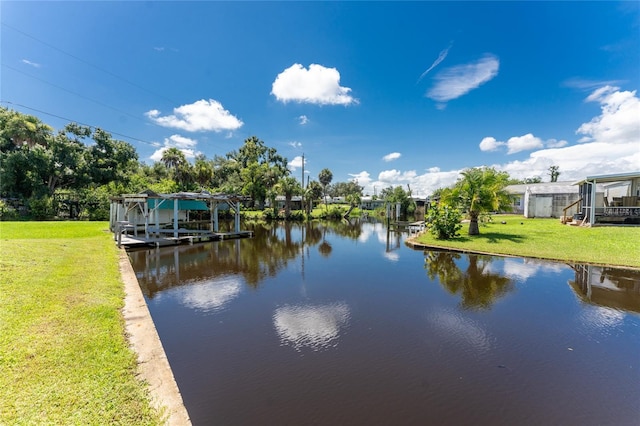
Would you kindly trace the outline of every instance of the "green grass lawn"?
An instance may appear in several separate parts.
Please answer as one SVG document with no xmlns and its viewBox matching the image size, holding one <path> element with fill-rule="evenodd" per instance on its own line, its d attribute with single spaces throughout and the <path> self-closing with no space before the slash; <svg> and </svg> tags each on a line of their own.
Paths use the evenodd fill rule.
<svg viewBox="0 0 640 426">
<path fill-rule="evenodd" d="M 528 219 L 515 215 L 497 215 L 492 218 L 492 223 L 480 224 L 480 236 L 467 236 L 468 224 L 464 224 L 460 232 L 461 236 L 451 240 L 438 240 L 429 233 L 424 233 L 417 238 L 417 242 L 434 247 L 440 247 L 471 251 L 579 262 L 636 267 L 640 267 L 640 227 L 621 226 L 577 227 L 564 225 L 557 219 Z"/>
<path fill-rule="evenodd" d="M 136 378 L 136 356 L 129 347 L 125 335 L 121 309 L 123 305 L 124 291 L 118 268 L 118 254 L 106 222 L 0 222 L 0 400 L 0 424 L 88 424 L 95 425 L 118 424 L 161 424 L 160 414 L 151 407 L 147 386 Z"/>
</svg>

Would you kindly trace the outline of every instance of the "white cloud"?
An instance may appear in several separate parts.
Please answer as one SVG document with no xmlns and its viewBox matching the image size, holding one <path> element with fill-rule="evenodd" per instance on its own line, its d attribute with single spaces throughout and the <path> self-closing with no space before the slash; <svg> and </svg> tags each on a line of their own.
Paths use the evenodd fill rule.
<svg viewBox="0 0 640 426">
<path fill-rule="evenodd" d="M 635 92 L 623 91 L 610 87 L 596 90 L 587 97 L 587 101 L 601 103 L 601 113 L 590 121 L 578 127 L 578 133 L 584 135 L 583 142 L 571 145 L 565 140 L 549 139 L 544 142 L 531 134 L 509 138 L 507 143 L 499 141 L 492 137 L 485 137 L 479 145 L 484 152 L 505 147 L 512 151 L 519 149 L 528 149 L 532 146 L 543 148 L 529 153 L 527 158 L 500 164 L 477 164 L 468 166 L 490 166 L 509 173 L 513 178 L 522 179 L 540 175 L 545 180 L 549 179 L 549 166 L 558 166 L 560 173 L 559 181 L 571 182 L 593 175 L 632 172 L 640 171 L 640 101 Z M 364 186 L 364 193 L 371 194 L 389 186 L 409 183 L 414 195 L 425 196 L 430 195 L 435 189 L 449 186 L 455 183 L 461 170 L 442 171 L 439 167 L 431 167 L 423 174 L 417 174 L 413 171 L 405 172 L 393 169 L 381 172 L 376 180 L 371 179 L 369 172 L 363 171 L 358 174 L 360 184 Z"/>
<path fill-rule="evenodd" d="M 299 123 L 301 125 L 305 125 L 309 123 L 309 119 L 306 115 L 302 115 L 298 117 Z"/>
<path fill-rule="evenodd" d="M 22 63 L 29 65 L 36 68 L 40 68 L 41 66 L 41 64 L 25 59 L 22 59 Z"/>
<path fill-rule="evenodd" d="M 439 55 L 429 68 L 421 74 L 422 75 L 418 78 L 417 82 L 420 82 L 424 76 L 425 76 L 438 65 L 447 57 L 448 53 L 452 46 L 453 42 L 451 42 L 447 48 L 441 51 Z"/>
<path fill-rule="evenodd" d="M 293 141 L 288 143 L 290 146 L 297 149 L 298 148 L 302 147 L 302 143 L 301 143 L 297 141 Z"/>
<path fill-rule="evenodd" d="M 401 157 L 401 153 L 395 152 L 394 152 L 384 156 L 383 159 L 385 162 L 388 162 L 399 159 Z"/>
<path fill-rule="evenodd" d="M 288 168 L 292 171 L 294 171 L 302 167 L 303 163 L 302 158 L 302 156 L 296 156 L 292 160 L 288 162 Z M 306 166 L 307 161 L 305 158 L 304 163 Z"/>
<path fill-rule="evenodd" d="M 191 104 L 183 105 L 174 109 L 172 115 L 160 116 L 160 111 L 153 109 L 144 114 L 155 123 L 161 126 L 180 129 L 191 132 L 204 131 L 212 131 L 219 132 L 225 130 L 236 130 L 242 126 L 243 122 L 224 109 L 221 103 L 212 99 L 206 100 L 202 99 Z"/>
<path fill-rule="evenodd" d="M 300 64 L 296 63 L 279 74 L 273 82 L 271 93 L 280 101 L 285 103 L 291 101 L 323 105 L 348 105 L 359 102 L 349 94 L 352 89 L 340 86 L 340 74 L 336 68 L 329 68 L 316 64 L 311 64 L 307 70 Z"/>
<path fill-rule="evenodd" d="M 508 152 L 506 153 L 511 154 L 516 153 L 525 150 L 529 150 L 538 148 L 542 148 L 544 145 L 542 141 L 538 138 L 534 136 L 530 133 L 522 136 L 516 137 L 511 137 L 507 142 Z"/>
<path fill-rule="evenodd" d="M 505 144 L 506 143 L 497 141 L 494 137 L 487 137 L 483 138 L 479 145 L 481 151 L 494 151 L 501 147 L 505 145 Z"/>
<path fill-rule="evenodd" d="M 174 147 L 180 149 L 183 153 L 187 159 L 194 158 L 196 154 L 194 149 L 197 144 L 197 141 L 177 134 L 175 134 L 167 138 L 165 138 L 162 146 L 159 143 L 153 143 L 154 146 L 161 146 L 161 147 L 154 152 L 150 157 L 153 161 L 160 161 L 164 152 L 169 148 Z"/>
<path fill-rule="evenodd" d="M 164 140 L 166 145 L 169 143 L 173 146 L 180 148 L 189 148 L 193 147 L 197 145 L 197 141 L 177 134 L 175 134 Z"/>
<path fill-rule="evenodd" d="M 568 141 L 564 140 L 562 140 L 550 139 L 546 141 L 546 146 L 549 148 L 559 148 L 568 145 Z"/>
<path fill-rule="evenodd" d="M 619 80 L 614 80 L 602 81 L 586 79 L 578 77 L 575 77 L 565 80 L 562 85 L 566 87 L 580 89 L 591 90 L 605 86 L 617 85 L 623 82 Z"/>
<path fill-rule="evenodd" d="M 353 179 L 353 180 L 358 182 L 359 185 L 365 187 L 365 188 L 369 186 L 372 181 L 372 180 L 369 173 L 365 171 L 362 171 L 356 174 L 349 174 Z"/>
<path fill-rule="evenodd" d="M 426 94 L 427 97 L 441 103 L 445 103 L 450 100 L 455 99 L 467 93 L 492 79 L 498 74 L 499 64 L 498 58 L 493 55 L 488 54 L 476 62 L 456 66 L 448 68 L 436 75 L 434 79 L 436 83 Z"/>
<path fill-rule="evenodd" d="M 397 170 L 393 169 L 380 172 L 378 178 L 379 181 L 389 183 L 387 186 L 396 185 L 399 183 L 406 182 L 416 177 L 416 172 L 412 170 L 411 171 L 401 172 Z"/>
<path fill-rule="evenodd" d="M 613 144 L 630 143 L 640 143 L 640 100 L 636 95 L 636 91 L 620 91 L 618 87 L 606 86 L 596 90 L 586 98 L 586 102 L 599 102 L 601 106 L 601 114 L 590 121 L 581 125 L 575 133 L 585 135 L 580 142 L 601 142 Z"/>
<path fill-rule="evenodd" d="M 567 141 L 558 141 L 555 139 L 551 139 L 546 142 L 546 144 L 539 138 L 530 133 L 520 136 L 510 137 L 507 142 L 499 141 L 492 137 L 487 137 L 483 138 L 479 145 L 481 151 L 495 151 L 505 146 L 507 147 L 507 154 L 513 154 L 527 150 L 532 150 L 538 148 L 543 148 L 545 145 L 549 147 L 561 147 L 566 145 Z"/>
</svg>

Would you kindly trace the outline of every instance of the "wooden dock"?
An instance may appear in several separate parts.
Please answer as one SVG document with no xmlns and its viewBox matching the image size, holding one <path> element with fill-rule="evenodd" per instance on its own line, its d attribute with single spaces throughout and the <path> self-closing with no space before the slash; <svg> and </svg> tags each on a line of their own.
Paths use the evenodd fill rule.
<svg viewBox="0 0 640 426">
<path fill-rule="evenodd" d="M 204 242 L 253 237 L 253 231 L 227 232 L 203 232 L 201 231 L 193 234 L 181 235 L 177 237 L 171 236 L 149 236 L 149 238 L 145 238 L 144 234 L 137 236 L 126 233 L 116 236 L 116 242 L 118 246 L 127 249 L 137 249 L 151 247 L 158 247 L 185 244 L 191 244 Z"/>
</svg>

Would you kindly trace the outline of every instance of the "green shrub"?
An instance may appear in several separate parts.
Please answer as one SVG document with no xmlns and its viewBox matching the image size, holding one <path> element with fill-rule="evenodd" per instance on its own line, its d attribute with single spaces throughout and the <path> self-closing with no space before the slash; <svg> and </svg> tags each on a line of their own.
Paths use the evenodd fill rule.
<svg viewBox="0 0 640 426">
<path fill-rule="evenodd" d="M 447 240 L 459 236 L 458 231 L 462 228 L 462 224 L 460 222 L 462 216 L 459 210 L 447 205 L 436 205 L 429 209 L 427 217 L 427 225 L 430 232 L 433 235 L 438 239 Z"/>
<path fill-rule="evenodd" d="M 48 196 L 37 197 L 35 196 L 30 198 L 27 202 L 30 216 L 34 219 L 39 220 L 45 220 L 54 218 L 55 212 L 53 206 L 52 198 Z"/>
<path fill-rule="evenodd" d="M 343 216 L 346 211 L 346 210 L 339 206 L 332 206 L 327 210 L 322 210 L 320 214 L 320 219 L 337 220 L 342 219 Z"/>
<path fill-rule="evenodd" d="M 0 220 L 5 221 L 10 221 L 15 220 L 19 218 L 19 214 L 14 207 L 9 204 L 3 200 L 0 200 Z"/>
<path fill-rule="evenodd" d="M 262 212 L 262 218 L 265 220 L 277 220 L 278 218 L 278 214 L 276 210 L 272 208 L 265 208 Z"/>
<path fill-rule="evenodd" d="M 295 211 L 291 211 L 289 215 L 286 219 L 286 220 L 291 221 L 304 221 L 305 219 L 305 215 L 303 211 L 297 210 Z"/>
</svg>

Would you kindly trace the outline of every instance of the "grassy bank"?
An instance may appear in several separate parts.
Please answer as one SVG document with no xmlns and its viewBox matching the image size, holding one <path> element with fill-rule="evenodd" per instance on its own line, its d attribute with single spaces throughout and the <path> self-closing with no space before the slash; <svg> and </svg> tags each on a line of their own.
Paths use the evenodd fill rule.
<svg viewBox="0 0 640 426">
<path fill-rule="evenodd" d="M 636 267 L 640 267 L 640 227 L 624 227 L 612 226 L 587 228 L 562 225 L 558 219 L 526 219 L 521 216 L 511 215 L 494 216 L 492 222 L 480 225 L 480 236 L 467 236 L 468 223 L 462 228 L 460 237 L 446 241 L 438 240 L 430 234 L 426 233 L 417 237 L 416 242 L 430 246 L 481 252 L 590 263 Z"/>
<path fill-rule="evenodd" d="M 124 293 L 118 267 L 118 254 L 105 222 L 0 222 L 0 370 L 0 424 L 160 424 L 160 416 L 150 406 L 147 387 L 136 378 L 136 359 L 125 338 L 121 311 Z"/>
</svg>

